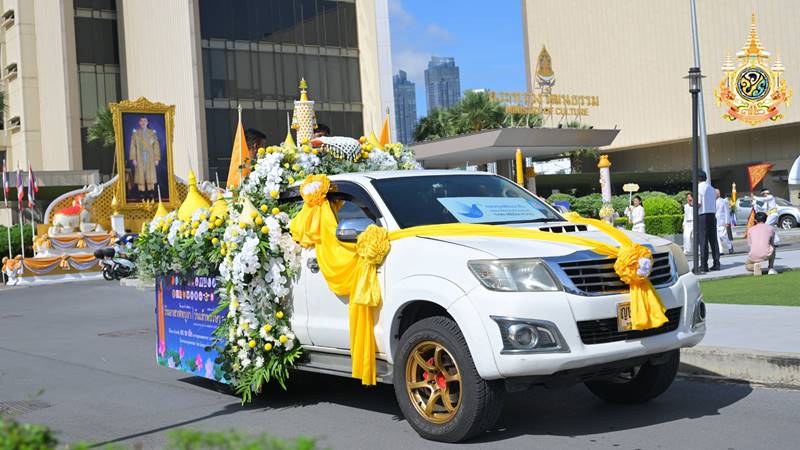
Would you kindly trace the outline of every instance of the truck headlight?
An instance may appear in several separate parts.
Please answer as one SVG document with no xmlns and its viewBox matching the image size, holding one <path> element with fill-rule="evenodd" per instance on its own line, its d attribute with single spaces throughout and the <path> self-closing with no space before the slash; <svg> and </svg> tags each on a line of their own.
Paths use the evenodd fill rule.
<svg viewBox="0 0 800 450">
<path fill-rule="evenodd" d="M 497 259 L 495 260 L 474 260 L 468 262 L 468 267 L 475 277 L 489 290 L 509 292 L 528 292 L 557 291 L 562 288 L 552 275 L 545 262 L 539 259 Z"/>
<path fill-rule="evenodd" d="M 671 255 L 674 262 L 679 276 L 681 276 L 689 272 L 690 270 L 689 264 L 686 257 L 683 252 L 683 249 L 675 243 L 673 243 L 668 246 Z"/>
</svg>

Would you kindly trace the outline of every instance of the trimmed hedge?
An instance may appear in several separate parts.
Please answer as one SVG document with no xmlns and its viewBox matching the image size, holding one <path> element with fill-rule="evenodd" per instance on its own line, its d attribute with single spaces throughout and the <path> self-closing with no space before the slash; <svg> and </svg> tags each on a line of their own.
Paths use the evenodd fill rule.
<svg viewBox="0 0 800 450">
<path fill-rule="evenodd" d="M 645 226 L 647 234 L 658 235 L 667 235 L 678 234 L 682 232 L 683 214 L 678 215 L 661 215 L 645 216 Z"/>
</svg>

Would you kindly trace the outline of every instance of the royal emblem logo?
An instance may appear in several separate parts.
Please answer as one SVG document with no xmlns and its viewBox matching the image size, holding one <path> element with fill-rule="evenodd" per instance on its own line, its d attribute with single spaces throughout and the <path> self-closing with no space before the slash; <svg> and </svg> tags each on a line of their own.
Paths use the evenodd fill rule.
<svg viewBox="0 0 800 450">
<path fill-rule="evenodd" d="M 721 71 L 725 74 L 715 95 L 717 100 L 717 105 L 724 104 L 728 109 L 722 117 L 732 121 L 739 120 L 754 126 L 766 120 L 776 121 L 783 117 L 779 109 L 780 104 L 788 105 L 792 92 L 788 89 L 782 75 L 785 69 L 782 63 L 780 55 L 776 56 L 774 62 L 769 66 L 770 53 L 765 50 L 759 40 L 756 28 L 756 17 L 753 13 L 749 37 L 743 49 L 736 55 L 740 62 L 738 66 L 734 66 L 731 56 L 727 55 Z"/>
</svg>

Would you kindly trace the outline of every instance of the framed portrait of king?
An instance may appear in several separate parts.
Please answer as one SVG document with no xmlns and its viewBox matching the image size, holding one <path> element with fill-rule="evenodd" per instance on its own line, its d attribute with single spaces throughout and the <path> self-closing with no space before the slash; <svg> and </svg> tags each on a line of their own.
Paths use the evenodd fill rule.
<svg viewBox="0 0 800 450">
<path fill-rule="evenodd" d="M 175 106 L 151 102 L 143 97 L 136 100 L 128 100 L 110 104 L 113 120 L 116 148 L 116 163 L 119 175 L 119 199 L 122 210 L 140 208 L 143 204 L 158 201 L 159 197 L 166 207 L 173 208 L 178 206 L 177 191 L 173 174 L 173 155 L 172 148 Z"/>
</svg>

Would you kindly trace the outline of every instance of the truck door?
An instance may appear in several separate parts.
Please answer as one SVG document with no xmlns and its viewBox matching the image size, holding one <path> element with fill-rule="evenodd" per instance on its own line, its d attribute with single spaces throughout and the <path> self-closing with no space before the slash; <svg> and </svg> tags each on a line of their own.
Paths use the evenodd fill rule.
<svg viewBox="0 0 800 450">
<path fill-rule="evenodd" d="M 302 272 L 302 277 L 306 284 L 306 296 L 308 308 L 308 331 L 313 345 L 323 347 L 346 349 L 350 348 L 349 329 L 348 298 L 336 296 L 329 288 L 325 279 L 319 269 L 314 248 L 305 251 Z M 336 191 L 327 194 L 339 222 L 346 219 L 353 219 L 368 220 L 383 227 L 379 211 L 367 192 L 361 187 L 353 182 L 335 182 Z"/>
</svg>

